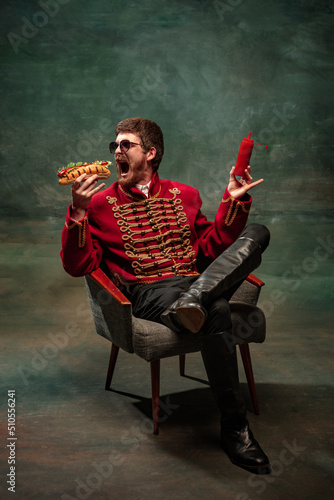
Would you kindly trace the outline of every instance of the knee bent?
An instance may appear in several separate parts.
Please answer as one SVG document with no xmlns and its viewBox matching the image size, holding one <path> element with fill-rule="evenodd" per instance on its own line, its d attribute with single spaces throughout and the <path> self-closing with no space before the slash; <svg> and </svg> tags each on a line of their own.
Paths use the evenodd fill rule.
<svg viewBox="0 0 334 500">
<path fill-rule="evenodd" d="M 242 236 L 246 236 L 252 239 L 261 247 L 262 251 L 262 252 L 268 247 L 270 240 L 270 233 L 269 229 L 265 226 L 261 224 L 256 223 L 252 223 L 248 225 L 247 225 L 242 234 Z"/>
</svg>

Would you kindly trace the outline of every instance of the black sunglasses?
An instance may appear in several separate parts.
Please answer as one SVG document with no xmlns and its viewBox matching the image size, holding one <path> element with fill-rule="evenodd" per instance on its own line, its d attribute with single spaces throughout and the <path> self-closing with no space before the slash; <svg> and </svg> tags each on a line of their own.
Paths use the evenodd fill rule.
<svg viewBox="0 0 334 500">
<path fill-rule="evenodd" d="M 117 148 L 120 146 L 121 152 L 124 153 L 125 153 L 130 149 L 131 145 L 138 145 L 142 146 L 142 144 L 132 142 L 128 140 L 123 140 L 118 143 L 115 141 L 110 143 L 109 148 L 111 154 L 115 154 Z"/>
</svg>

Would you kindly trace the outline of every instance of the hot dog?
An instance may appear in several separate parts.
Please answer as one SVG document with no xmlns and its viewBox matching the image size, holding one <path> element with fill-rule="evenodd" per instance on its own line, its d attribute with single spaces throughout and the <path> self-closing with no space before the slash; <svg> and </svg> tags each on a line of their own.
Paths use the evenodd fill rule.
<svg viewBox="0 0 334 500">
<path fill-rule="evenodd" d="M 58 172 L 59 182 L 60 185 L 64 185 L 73 184 L 76 179 L 81 175 L 85 173 L 89 176 L 96 174 L 98 175 L 98 179 L 104 179 L 108 178 L 111 174 L 109 167 L 112 163 L 107 161 L 96 161 L 92 163 L 68 163 L 67 167 L 63 168 Z"/>
</svg>

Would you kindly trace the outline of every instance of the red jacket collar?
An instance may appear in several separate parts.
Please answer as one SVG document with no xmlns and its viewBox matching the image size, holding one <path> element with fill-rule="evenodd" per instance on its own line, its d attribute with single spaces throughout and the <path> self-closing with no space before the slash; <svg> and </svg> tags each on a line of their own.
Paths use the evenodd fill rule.
<svg viewBox="0 0 334 500">
<path fill-rule="evenodd" d="M 151 182 L 149 189 L 149 197 L 156 196 L 154 195 L 158 194 L 161 188 L 159 176 L 157 172 L 154 172 L 152 177 Z M 146 198 L 146 197 L 140 190 L 135 187 L 131 188 L 126 188 L 122 187 L 118 184 L 119 189 L 127 196 L 132 199 L 134 198 L 138 199 Z"/>
</svg>

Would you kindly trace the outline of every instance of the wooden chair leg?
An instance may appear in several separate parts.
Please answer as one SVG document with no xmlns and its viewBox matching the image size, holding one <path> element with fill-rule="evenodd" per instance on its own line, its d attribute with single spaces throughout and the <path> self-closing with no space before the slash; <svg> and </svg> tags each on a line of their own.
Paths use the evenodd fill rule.
<svg viewBox="0 0 334 500">
<path fill-rule="evenodd" d="M 184 376 L 185 374 L 185 361 L 186 355 L 179 355 L 179 366 L 180 376 Z"/>
<path fill-rule="evenodd" d="M 118 355 L 119 351 L 119 347 L 113 344 L 112 343 L 111 349 L 109 363 L 108 369 L 105 386 L 105 389 L 109 391 L 110 387 L 113 375 L 114 370 Z"/>
<path fill-rule="evenodd" d="M 158 436 L 159 432 L 159 407 L 160 385 L 160 360 L 155 360 L 150 363 L 151 367 L 151 372 L 152 394 L 152 406 L 153 428 L 153 434 Z"/>
<path fill-rule="evenodd" d="M 249 348 L 249 344 L 239 344 L 239 347 L 246 376 L 251 397 L 255 414 L 259 415 L 259 408 L 257 396 L 256 391 L 254 378 Z"/>
</svg>

